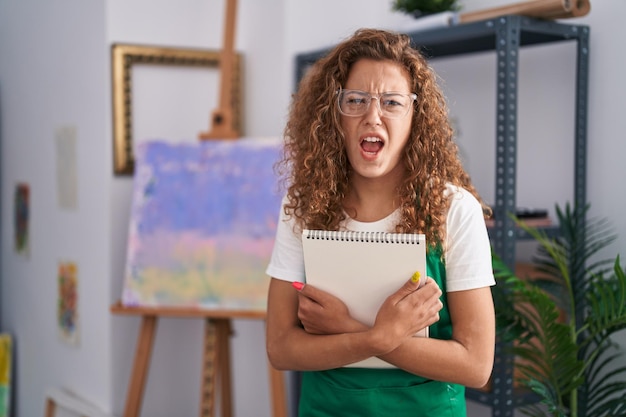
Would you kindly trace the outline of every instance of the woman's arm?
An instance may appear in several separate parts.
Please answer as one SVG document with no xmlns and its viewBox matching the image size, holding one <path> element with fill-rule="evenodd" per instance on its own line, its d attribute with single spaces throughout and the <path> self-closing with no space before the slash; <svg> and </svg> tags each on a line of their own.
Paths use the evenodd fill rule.
<svg viewBox="0 0 626 417">
<path fill-rule="evenodd" d="M 267 351 L 272 365 L 278 369 L 303 370 L 322 370 L 343 366 L 373 356 L 378 356 L 392 364 L 409 372 L 432 379 L 457 383 L 471 387 L 482 387 L 487 383 L 493 366 L 495 339 L 495 320 L 490 287 L 448 293 L 448 303 L 453 329 L 452 340 L 442 340 L 431 338 L 412 337 L 416 330 L 427 326 L 421 321 L 413 327 L 407 327 L 405 318 L 421 316 L 419 320 L 429 320 L 432 325 L 436 320 L 440 304 L 431 302 L 441 293 L 432 280 L 419 291 L 413 291 L 412 297 L 402 297 L 402 289 L 391 297 L 381 309 L 375 326 L 371 329 L 349 317 L 343 303 L 326 293 L 309 285 L 305 286 L 301 292 L 295 291 L 290 282 L 272 279 L 268 306 L 267 339 Z M 299 297 L 302 305 L 298 314 Z M 397 303 L 399 298 L 405 303 Z M 301 323 L 305 323 L 306 332 Z"/>
<path fill-rule="evenodd" d="M 368 331 L 327 335 L 322 335 L 307 333 L 301 325 L 298 316 L 298 293 L 290 282 L 272 278 L 269 286 L 266 331 L 266 340 L 268 357 L 272 365 L 278 370 L 320 370 L 336 368 L 379 354 L 383 351 L 376 347 L 376 342 Z"/>
<path fill-rule="evenodd" d="M 438 340 L 431 338 L 412 338 L 390 354 L 385 355 L 381 358 L 409 372 L 429 378 L 462 384 L 471 387 L 482 387 L 488 382 L 493 366 L 495 343 L 495 315 L 490 286 L 495 284 L 492 272 L 490 243 L 483 217 L 482 208 L 477 199 L 467 191 L 461 188 L 450 186 L 448 191 L 451 199 L 447 222 L 446 249 L 445 257 L 447 301 L 452 327 L 452 340 Z"/>
<path fill-rule="evenodd" d="M 416 337 L 408 340 L 392 352 L 380 357 L 383 359 L 405 370 L 428 378 L 461 384 L 467 386 L 477 388 L 484 386 L 488 381 L 493 367 L 495 340 L 495 315 L 490 287 L 485 287 L 466 291 L 449 292 L 447 296 L 453 331 L 451 340 L 443 340 Z"/>
<path fill-rule="evenodd" d="M 310 285 L 306 285 L 299 292 L 287 281 L 271 279 L 268 300 L 267 325 L 267 349 L 269 360 L 275 368 L 283 370 L 320 370 L 336 368 L 375 356 L 390 352 L 412 337 L 416 332 L 438 320 L 438 313 L 442 306 L 439 298 L 441 291 L 432 281 L 416 292 L 418 284 L 408 279 L 405 285 L 389 297 L 381 307 L 374 326 L 369 328 L 351 318 L 344 304 L 335 297 Z"/>
</svg>

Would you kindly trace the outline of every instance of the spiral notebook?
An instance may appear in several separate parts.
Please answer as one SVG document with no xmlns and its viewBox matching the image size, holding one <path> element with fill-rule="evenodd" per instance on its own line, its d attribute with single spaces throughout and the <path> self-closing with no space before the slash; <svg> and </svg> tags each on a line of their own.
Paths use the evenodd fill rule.
<svg viewBox="0 0 626 417">
<path fill-rule="evenodd" d="M 332 231 L 312 230 L 304 229 L 302 236 L 306 282 L 337 296 L 345 303 L 354 318 L 369 326 L 373 325 L 378 310 L 387 297 L 400 288 L 416 271 L 420 273 L 420 284 L 424 283 L 427 275 L 426 266 L 426 243 L 424 234 L 407 234 L 376 232 Z M 348 366 L 352 367 L 387 368 L 394 367 L 386 362 L 374 357 Z M 415 335 L 428 338 L 428 327 Z"/>
</svg>

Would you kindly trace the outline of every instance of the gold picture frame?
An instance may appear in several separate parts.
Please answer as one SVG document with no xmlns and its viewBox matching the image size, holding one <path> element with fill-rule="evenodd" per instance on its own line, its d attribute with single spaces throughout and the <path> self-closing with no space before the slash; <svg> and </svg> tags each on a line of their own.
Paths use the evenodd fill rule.
<svg viewBox="0 0 626 417">
<path fill-rule="evenodd" d="M 134 171 L 134 160 L 132 129 L 132 71 L 133 65 L 138 64 L 205 67 L 219 70 L 220 62 L 220 51 L 188 48 L 177 48 L 124 44 L 113 44 L 111 48 L 112 60 L 112 67 L 113 135 L 113 166 L 115 175 L 132 175 Z M 233 124 L 237 130 L 241 132 L 241 112 L 240 97 L 241 73 L 240 69 L 241 61 L 241 55 L 236 53 L 232 72 L 233 82 L 232 102 Z M 207 109 L 207 119 L 210 119 L 212 109 Z M 215 96 L 219 96 L 218 90 Z"/>
</svg>

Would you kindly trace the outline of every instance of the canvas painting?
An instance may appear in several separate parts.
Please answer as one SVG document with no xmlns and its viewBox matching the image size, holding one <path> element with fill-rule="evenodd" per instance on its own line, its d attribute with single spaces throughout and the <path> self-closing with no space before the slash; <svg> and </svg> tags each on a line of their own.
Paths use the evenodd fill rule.
<svg viewBox="0 0 626 417">
<path fill-rule="evenodd" d="M 8 417 L 10 413 L 11 384 L 12 366 L 12 339 L 10 335 L 6 333 L 2 333 L 0 336 L 0 417 Z"/>
<path fill-rule="evenodd" d="M 30 204 L 30 188 L 28 184 L 24 183 L 16 184 L 14 198 L 14 243 L 16 252 L 27 255 L 29 251 L 29 226 Z"/>
<path fill-rule="evenodd" d="M 269 280 L 265 272 L 272 250 L 282 195 L 274 168 L 282 150 L 282 142 L 277 139 L 239 139 L 175 143 L 160 141 L 143 141 L 138 147 L 136 162 L 124 288 L 121 302 L 126 306 L 176 306 L 226 310 L 265 310 Z"/>
<path fill-rule="evenodd" d="M 77 265 L 73 262 L 60 262 L 58 266 L 58 289 L 57 316 L 58 332 L 61 340 L 70 345 L 76 346 L 79 342 L 78 319 L 78 288 Z"/>
</svg>

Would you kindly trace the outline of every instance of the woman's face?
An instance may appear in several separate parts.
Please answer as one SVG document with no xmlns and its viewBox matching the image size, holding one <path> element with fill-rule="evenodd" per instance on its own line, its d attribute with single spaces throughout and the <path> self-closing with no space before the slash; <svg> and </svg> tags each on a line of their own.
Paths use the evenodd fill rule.
<svg viewBox="0 0 626 417">
<path fill-rule="evenodd" d="M 405 116 L 397 118 L 390 118 L 381 113 L 378 99 L 373 98 L 365 114 L 358 116 L 341 115 L 341 125 L 345 134 L 345 144 L 349 161 L 353 169 L 354 175 L 370 179 L 397 179 L 402 176 L 404 168 L 401 162 L 402 154 L 410 134 L 414 103 L 410 100 L 410 108 Z M 390 92 L 409 94 L 413 93 L 410 88 L 409 75 L 403 67 L 393 61 L 379 61 L 368 59 L 362 59 L 353 64 L 346 83 L 343 90 L 359 90 L 369 93 L 374 96 Z"/>
</svg>

